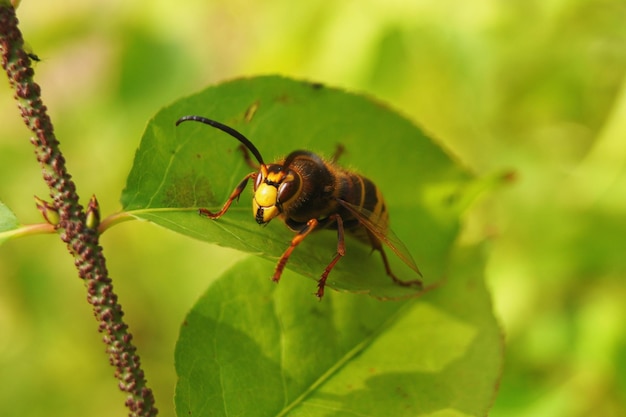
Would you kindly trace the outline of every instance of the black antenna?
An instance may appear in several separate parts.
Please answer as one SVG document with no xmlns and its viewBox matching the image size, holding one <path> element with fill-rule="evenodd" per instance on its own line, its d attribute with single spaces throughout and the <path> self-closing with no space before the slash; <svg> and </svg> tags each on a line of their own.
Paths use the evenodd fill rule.
<svg viewBox="0 0 626 417">
<path fill-rule="evenodd" d="M 216 121 L 201 116 L 191 115 L 180 117 L 176 122 L 176 126 L 186 121 L 193 121 L 200 122 L 206 124 L 223 131 L 227 133 L 235 138 L 248 148 L 262 166 L 266 165 L 265 164 L 262 157 L 260 153 L 253 143 L 242 134 L 234 129 Z"/>
</svg>

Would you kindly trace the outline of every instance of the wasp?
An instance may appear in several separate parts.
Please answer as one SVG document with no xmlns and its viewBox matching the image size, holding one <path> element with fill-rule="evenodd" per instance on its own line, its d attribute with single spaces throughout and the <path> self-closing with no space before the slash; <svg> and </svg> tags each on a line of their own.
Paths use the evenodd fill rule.
<svg viewBox="0 0 626 417">
<path fill-rule="evenodd" d="M 275 163 L 267 164 L 254 144 L 242 134 L 229 126 L 201 116 L 190 115 L 179 118 L 175 126 L 186 121 L 201 122 L 225 132 L 240 142 L 247 163 L 256 170 L 245 176 L 232 192 L 221 209 L 217 213 L 201 207 L 198 214 L 216 220 L 226 213 L 234 200 L 238 200 L 250 180 L 254 182 L 253 214 L 258 224 L 265 225 L 278 216 L 295 234 L 289 246 L 279 259 L 272 278 L 274 282 L 278 282 L 294 249 L 313 231 L 321 229 L 333 229 L 337 231 L 337 251 L 318 279 L 316 297 L 322 298 L 329 273 L 346 253 L 344 235 L 347 232 L 380 253 L 387 274 L 397 285 L 422 287 L 421 280 L 402 281 L 392 271 L 382 244 L 387 245 L 404 262 L 420 276 L 420 271 L 406 248 L 388 227 L 388 212 L 380 190 L 373 182 L 361 175 L 339 167 L 336 162 L 342 148 L 328 161 L 312 152 L 298 149 Z M 258 162 L 258 166 L 250 159 L 249 150 Z"/>
</svg>

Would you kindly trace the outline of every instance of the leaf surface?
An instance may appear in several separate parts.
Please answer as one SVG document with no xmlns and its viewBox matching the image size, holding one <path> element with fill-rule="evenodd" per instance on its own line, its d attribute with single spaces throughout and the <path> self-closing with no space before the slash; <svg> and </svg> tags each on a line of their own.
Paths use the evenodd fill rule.
<svg viewBox="0 0 626 417">
<path fill-rule="evenodd" d="M 148 123 L 121 199 L 124 210 L 139 218 L 145 219 L 188 236 L 258 255 L 276 262 L 294 235 L 277 219 L 264 228 L 254 222 L 251 207 L 251 184 L 223 217 L 215 221 L 200 217 L 197 208 L 219 209 L 239 182 L 251 169 L 244 161 L 236 140 L 223 132 L 199 123 L 187 122 L 175 128 L 175 122 L 182 116 L 194 114 L 217 120 L 241 132 L 257 146 L 268 164 L 295 149 L 306 149 L 328 157 L 341 145 L 346 149 L 338 163 L 372 179 L 382 191 L 390 214 L 391 227 L 409 250 L 428 283 L 440 281 L 453 242 L 458 232 L 459 201 L 465 200 L 472 178 L 416 126 L 384 105 L 369 98 L 314 84 L 273 76 L 229 81 L 182 99 L 162 110 Z M 348 237 L 346 254 L 329 276 L 327 287 L 354 292 L 367 293 L 379 298 L 399 298 L 415 295 L 416 289 L 395 285 L 387 278 L 379 254 L 371 254 L 368 246 Z M 287 268 L 316 280 L 336 252 L 337 239 L 335 231 L 322 231 L 311 235 L 294 251 Z M 416 279 L 416 274 L 387 249 L 394 271 L 402 280 Z"/>
<path fill-rule="evenodd" d="M 250 257 L 237 264 L 212 285 L 191 310 L 182 326 L 176 349 L 176 369 L 179 377 L 175 400 L 178 416 L 485 416 L 493 400 L 502 366 L 502 341 L 483 279 L 479 247 L 457 250 L 450 263 L 445 284 L 419 298 L 400 302 L 385 302 L 354 294 L 333 294 L 318 302 L 311 294 L 307 283 L 288 272 L 279 286 L 257 277 L 272 273 L 273 263 Z"/>
<path fill-rule="evenodd" d="M 16 230 L 19 229 L 20 225 L 17 218 L 14 214 L 4 203 L 0 202 L 0 244 L 4 243 L 7 240 L 14 235 Z"/>
</svg>

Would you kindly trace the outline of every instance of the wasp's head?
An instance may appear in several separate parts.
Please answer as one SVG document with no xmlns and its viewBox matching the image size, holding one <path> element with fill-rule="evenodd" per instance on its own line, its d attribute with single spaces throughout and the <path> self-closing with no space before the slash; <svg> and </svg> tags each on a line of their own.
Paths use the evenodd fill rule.
<svg viewBox="0 0 626 417">
<path fill-rule="evenodd" d="M 177 120 L 176 125 L 186 121 L 194 121 L 204 123 L 227 133 L 244 145 L 245 149 L 249 150 L 259 163 L 259 171 L 254 175 L 255 181 L 254 189 L 253 210 L 256 221 L 260 224 L 267 224 L 270 220 L 286 211 L 297 199 L 301 193 L 302 181 L 300 174 L 295 170 L 290 168 L 293 161 L 301 155 L 309 155 L 304 151 L 295 151 L 288 155 L 282 164 L 265 164 L 260 153 L 253 143 L 242 134 L 234 129 L 216 121 L 199 116 L 184 116 Z M 244 188 L 247 181 L 247 176 L 246 181 L 242 183 Z"/>
<path fill-rule="evenodd" d="M 258 224 L 265 224 L 288 209 L 291 204 L 295 201 L 300 193 L 302 181 L 300 175 L 295 171 L 283 165 L 275 164 L 261 165 L 261 169 L 257 174 L 255 179 L 253 205 L 253 213 Z"/>
</svg>

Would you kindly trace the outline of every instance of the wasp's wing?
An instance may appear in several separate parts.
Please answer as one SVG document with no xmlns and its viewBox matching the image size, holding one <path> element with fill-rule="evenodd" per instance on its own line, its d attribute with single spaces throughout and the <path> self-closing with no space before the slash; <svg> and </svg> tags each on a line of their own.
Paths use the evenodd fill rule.
<svg viewBox="0 0 626 417">
<path fill-rule="evenodd" d="M 410 253 L 406 247 L 387 225 L 386 221 L 382 224 L 378 224 L 370 219 L 377 217 L 370 211 L 341 199 L 337 199 L 338 203 L 345 208 L 368 230 L 382 242 L 388 246 L 400 259 L 421 276 L 421 273 Z"/>
</svg>

